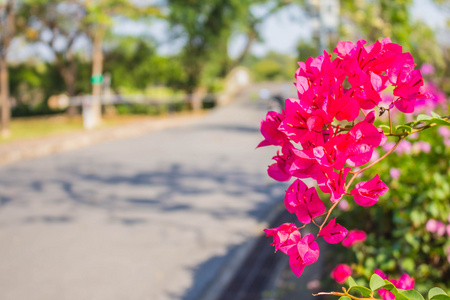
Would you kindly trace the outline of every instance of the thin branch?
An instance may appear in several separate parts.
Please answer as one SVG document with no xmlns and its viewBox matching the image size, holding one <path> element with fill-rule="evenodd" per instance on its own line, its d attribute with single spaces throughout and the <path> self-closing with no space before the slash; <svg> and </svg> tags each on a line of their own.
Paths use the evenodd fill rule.
<svg viewBox="0 0 450 300">
<path fill-rule="evenodd" d="M 380 300 L 380 299 L 372 297 L 368 298 L 360 298 L 352 295 L 347 292 L 343 293 L 339 292 L 321 292 L 317 294 L 312 294 L 313 296 L 326 295 L 341 296 L 346 296 L 352 299 L 357 300 Z"/>
<path fill-rule="evenodd" d="M 391 116 L 390 109 L 388 109 L 389 124 L 390 131 L 389 132 L 391 135 L 392 133 L 392 125 Z"/>
</svg>

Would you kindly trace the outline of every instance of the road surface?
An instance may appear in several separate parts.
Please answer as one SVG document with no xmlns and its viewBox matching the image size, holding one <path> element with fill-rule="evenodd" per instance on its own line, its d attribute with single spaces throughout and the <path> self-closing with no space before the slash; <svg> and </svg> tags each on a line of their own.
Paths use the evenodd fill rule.
<svg viewBox="0 0 450 300">
<path fill-rule="evenodd" d="M 241 94 L 232 104 L 215 110 L 194 124 L 155 132 L 138 137 L 112 141 L 82 149 L 0 167 L 0 300 L 74 300 L 87 299 L 104 300 L 149 299 L 154 300 L 177 299 L 197 299 L 217 283 L 217 279 L 232 266 L 235 257 L 249 241 L 259 235 L 273 207 L 283 197 L 285 185 L 274 182 L 266 175 L 266 168 L 275 152 L 275 148 L 254 149 L 262 139 L 259 130 L 259 120 L 265 116 L 267 105 L 255 100 L 259 86 Z M 269 87 L 276 90 L 278 86 Z"/>
</svg>

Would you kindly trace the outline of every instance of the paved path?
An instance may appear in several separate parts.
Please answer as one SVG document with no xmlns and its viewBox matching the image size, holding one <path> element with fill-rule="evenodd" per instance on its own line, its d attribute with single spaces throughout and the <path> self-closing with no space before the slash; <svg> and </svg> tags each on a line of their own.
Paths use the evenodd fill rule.
<svg viewBox="0 0 450 300">
<path fill-rule="evenodd" d="M 195 124 L 151 133 L 143 136 L 108 142 L 87 148 L 14 164 L 0 168 L 0 300 L 74 300 L 197 299 L 226 268 L 245 242 L 261 232 L 265 219 L 275 203 L 281 199 L 285 185 L 278 184 L 268 178 L 265 171 L 276 149 L 254 149 L 260 140 L 259 121 L 265 114 L 266 107 L 250 99 L 248 91 L 232 104 L 214 111 Z"/>
</svg>

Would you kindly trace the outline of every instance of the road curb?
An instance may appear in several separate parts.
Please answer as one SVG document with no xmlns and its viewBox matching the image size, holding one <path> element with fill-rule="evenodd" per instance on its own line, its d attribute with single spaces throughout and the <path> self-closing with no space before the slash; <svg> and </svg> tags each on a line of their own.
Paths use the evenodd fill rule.
<svg viewBox="0 0 450 300">
<path fill-rule="evenodd" d="M 253 236 L 241 245 L 239 247 L 236 254 L 230 257 L 216 276 L 212 283 L 206 288 L 198 299 L 199 300 L 214 300 L 219 299 L 239 271 L 245 261 L 257 243 L 263 235 L 263 229 L 268 227 L 277 219 L 284 209 L 281 199 L 276 203 L 264 219 L 267 220 L 259 225 L 261 234 Z"/>
</svg>

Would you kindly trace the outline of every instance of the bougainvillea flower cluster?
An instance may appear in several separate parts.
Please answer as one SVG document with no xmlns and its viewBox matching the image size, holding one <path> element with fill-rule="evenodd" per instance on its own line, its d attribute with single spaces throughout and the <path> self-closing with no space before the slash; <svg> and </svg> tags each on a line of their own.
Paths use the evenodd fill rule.
<svg viewBox="0 0 450 300">
<path fill-rule="evenodd" d="M 338 283 L 341 284 L 345 282 L 350 275 L 351 277 L 352 271 L 351 267 L 346 264 L 339 264 L 333 269 L 331 273 L 331 277 Z"/>
<path fill-rule="evenodd" d="M 342 241 L 342 245 L 346 247 L 350 247 L 356 244 L 364 242 L 366 240 L 367 236 L 365 232 L 361 230 L 351 230 L 348 234 L 346 238 Z"/>
<path fill-rule="evenodd" d="M 383 279 L 389 280 L 396 288 L 406 290 L 413 289 L 415 284 L 415 279 L 407 274 L 406 273 L 402 274 L 400 278 L 398 280 L 394 279 L 389 279 L 387 275 L 379 269 L 377 269 L 373 272 L 378 275 Z M 387 290 L 385 289 L 381 289 L 377 292 L 382 296 L 383 300 L 393 300 L 395 299 L 395 295 Z"/>
<path fill-rule="evenodd" d="M 321 237 L 327 242 L 334 244 L 339 243 L 347 237 L 348 230 L 337 222 L 336 218 L 328 220 L 330 213 L 345 195 L 352 197 L 357 205 L 370 206 L 375 204 L 389 188 L 376 176 L 369 181 L 357 183 L 350 191 L 350 186 L 363 167 L 370 162 L 375 148 L 385 145 L 387 138 L 381 129 L 374 125 L 375 117 L 387 110 L 398 110 L 404 113 L 410 113 L 414 111 L 416 100 L 426 98 L 421 72 L 416 68 L 411 54 L 402 52 L 402 47 L 386 38 L 368 46 L 363 39 L 356 42 L 339 42 L 334 50 L 335 58 L 326 52 L 315 58 L 310 58 L 305 62 L 299 62 L 299 67 L 295 74 L 295 85 L 297 89 L 298 98 L 285 99 L 285 108 L 281 113 L 272 111 L 261 122 L 261 132 L 264 139 L 257 147 L 274 145 L 280 147 L 274 159 L 274 163 L 268 167 L 268 175 L 277 181 L 287 181 L 296 178 L 287 190 L 284 202 L 287 210 L 297 216 L 299 222 L 306 224 L 312 223 L 318 226 L 319 230 L 316 236 L 309 234 L 302 238 L 295 224 L 284 224 L 277 228 L 265 230 L 267 236 L 272 236 L 275 249 L 289 255 L 291 269 L 299 277 L 305 266 L 315 262 L 319 255 L 319 248 L 316 240 Z M 315 187 L 308 187 L 301 179 L 312 178 L 322 192 L 329 195 L 331 208 L 327 210 Z M 378 107 L 382 100 L 382 93 L 390 86 L 392 100 L 385 108 Z M 314 220 L 325 215 L 321 225 L 317 224 Z M 350 244 L 361 240 L 359 236 L 356 240 L 347 240 Z"/>
</svg>

